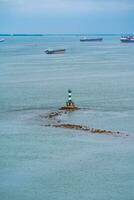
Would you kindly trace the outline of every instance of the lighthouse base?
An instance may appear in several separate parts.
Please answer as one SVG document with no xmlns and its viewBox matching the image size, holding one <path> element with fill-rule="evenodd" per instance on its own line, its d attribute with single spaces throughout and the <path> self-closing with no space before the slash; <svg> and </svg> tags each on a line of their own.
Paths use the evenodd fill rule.
<svg viewBox="0 0 134 200">
<path fill-rule="evenodd" d="M 74 102 L 70 100 L 71 101 L 67 101 L 65 106 L 61 107 L 60 110 L 64 110 L 71 111 L 78 110 L 79 109 L 75 104 Z"/>
</svg>

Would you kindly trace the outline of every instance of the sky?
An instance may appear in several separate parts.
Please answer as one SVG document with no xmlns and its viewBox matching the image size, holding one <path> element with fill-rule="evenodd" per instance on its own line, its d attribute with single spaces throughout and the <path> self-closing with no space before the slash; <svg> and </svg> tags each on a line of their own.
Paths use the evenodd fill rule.
<svg viewBox="0 0 134 200">
<path fill-rule="evenodd" d="M 56 34 L 63 34 L 67 33 L 82 34 L 107 34 L 111 33 L 113 34 L 130 33 L 134 33 L 134 0 L 0 0 L 0 33 L 33 33 Z"/>
</svg>

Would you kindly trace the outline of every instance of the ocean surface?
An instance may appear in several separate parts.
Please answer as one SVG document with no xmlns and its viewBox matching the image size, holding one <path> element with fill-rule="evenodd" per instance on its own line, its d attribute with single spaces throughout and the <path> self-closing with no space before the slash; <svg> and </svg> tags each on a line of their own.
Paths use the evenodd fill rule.
<svg viewBox="0 0 134 200">
<path fill-rule="evenodd" d="M 5 37 L 5 42 L 0 43 L 0 199 L 3 200 L 134 200 L 134 90 L 134 44 L 124 44 L 119 41 L 120 36 L 103 36 L 103 42 L 85 43 L 79 43 L 80 36 L 76 35 L 50 35 L 45 36 L 19 36 Z M 129 136 L 123 136 L 117 137 L 110 135 L 101 135 L 86 133 L 76 130 L 72 130 L 49 127 L 45 127 L 46 119 L 44 116 L 49 112 L 55 111 L 67 101 L 67 89 L 72 89 L 72 100 L 82 109 L 59 117 L 65 123 L 83 124 L 91 127 L 127 133 Z M 66 54 L 59 55 L 48 55 L 43 52 L 48 48 L 67 48 Z"/>
</svg>

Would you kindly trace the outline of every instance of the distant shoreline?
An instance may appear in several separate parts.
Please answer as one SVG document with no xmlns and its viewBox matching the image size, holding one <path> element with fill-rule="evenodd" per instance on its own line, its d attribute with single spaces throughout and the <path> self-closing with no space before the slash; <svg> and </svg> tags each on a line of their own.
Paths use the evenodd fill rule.
<svg viewBox="0 0 134 200">
<path fill-rule="evenodd" d="M 103 33 L 97 34 L 99 33 L 94 34 L 82 33 L 84 34 L 80 33 L 78 33 L 74 34 L 76 33 L 72 34 L 71 33 L 69 34 L 56 34 L 58 33 L 52 34 L 45 34 L 37 33 L 39 34 L 33 33 L 16 33 L 12 34 L 6 33 L 0 33 L 0 36 L 61 36 L 59 35 L 64 36 L 113 36 L 128 35 L 133 35 L 131 33 L 121 34 L 122 33 L 118 34 L 110 34 L 112 33 L 106 34 L 101 34 Z"/>
</svg>

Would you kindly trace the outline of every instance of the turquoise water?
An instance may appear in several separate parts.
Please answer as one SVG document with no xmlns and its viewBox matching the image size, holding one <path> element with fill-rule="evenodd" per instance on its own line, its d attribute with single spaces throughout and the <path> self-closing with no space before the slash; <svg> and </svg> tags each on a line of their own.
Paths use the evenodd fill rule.
<svg viewBox="0 0 134 200">
<path fill-rule="evenodd" d="M 11 199 L 18 200 L 79 200 L 114 200 L 130 200 L 134 199 L 134 192 L 133 188 L 134 180 L 134 122 L 134 49 L 134 44 L 122 44 L 119 40 L 119 36 L 104 36 L 104 41 L 99 43 L 79 43 L 79 36 L 60 36 L 29 37 L 6 37 L 6 41 L 0 44 L 0 196 L 2 200 L 7 200 Z M 50 111 L 56 110 L 63 105 L 67 98 L 67 92 L 68 88 L 73 89 L 72 97 L 81 110 L 59 117 L 66 123 L 71 123 L 84 124 L 91 127 L 124 132 L 130 135 L 127 137 L 118 137 L 103 135 L 98 135 L 86 134 L 80 131 L 61 129 L 43 126 L 46 120 L 43 116 Z M 48 48 L 62 48 L 67 48 L 66 54 L 60 55 L 45 55 L 44 50 Z"/>
</svg>

